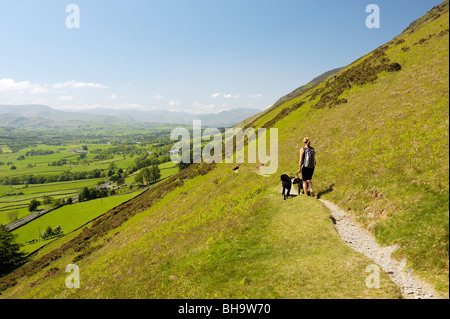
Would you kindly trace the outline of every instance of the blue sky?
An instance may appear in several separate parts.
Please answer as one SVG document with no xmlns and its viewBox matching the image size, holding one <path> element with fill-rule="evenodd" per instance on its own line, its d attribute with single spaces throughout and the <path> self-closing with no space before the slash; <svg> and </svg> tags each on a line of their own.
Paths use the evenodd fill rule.
<svg viewBox="0 0 450 319">
<path fill-rule="evenodd" d="M 400 33 L 413 21 L 441 2 L 432 0 L 335 0 L 313 1 L 290 0 L 91 0 L 0 0 L 0 104 L 45 104 L 55 108 L 73 110 L 101 107 L 120 109 L 130 108 L 180 110 L 196 113 L 209 113 L 240 107 L 265 109 L 279 98 L 324 72 L 350 63 L 387 42 Z M 380 29 L 367 29 L 365 22 L 367 17 L 366 6 L 373 3 L 379 5 L 381 22 Z M 80 28 L 66 28 L 66 7 L 70 4 L 77 4 L 80 10 Z"/>
</svg>

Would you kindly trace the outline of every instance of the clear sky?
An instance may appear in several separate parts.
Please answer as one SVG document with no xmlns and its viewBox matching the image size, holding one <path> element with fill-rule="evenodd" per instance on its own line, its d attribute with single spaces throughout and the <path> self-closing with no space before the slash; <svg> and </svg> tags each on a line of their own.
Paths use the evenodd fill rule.
<svg viewBox="0 0 450 319">
<path fill-rule="evenodd" d="M 82 109 L 99 107 L 182 110 L 194 113 L 209 113 L 240 107 L 265 109 L 279 98 L 324 72 L 350 63 L 389 41 L 404 30 L 410 23 L 441 2 L 433 0 L 331 0 L 313 1 L 291 0 L 41 0 L 0 0 L 0 104 L 44 104 L 61 109 Z M 380 7 L 380 28 L 366 28 L 366 6 L 375 3 Z M 80 28 L 66 28 L 66 6 L 76 4 L 80 10 Z"/>
</svg>

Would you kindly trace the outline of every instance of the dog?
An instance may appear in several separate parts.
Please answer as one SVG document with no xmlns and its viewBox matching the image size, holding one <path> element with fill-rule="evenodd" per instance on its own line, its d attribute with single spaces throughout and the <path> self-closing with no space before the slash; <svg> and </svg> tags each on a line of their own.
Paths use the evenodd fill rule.
<svg viewBox="0 0 450 319">
<path fill-rule="evenodd" d="M 292 182 L 290 177 L 288 175 L 284 174 L 280 177 L 283 189 L 282 193 L 285 201 L 290 195 L 290 191 L 292 186 Z M 286 191 L 287 189 L 287 193 Z"/>
<path fill-rule="evenodd" d="M 297 177 L 293 179 L 292 184 L 298 184 L 299 190 L 299 195 L 303 192 L 304 195 L 303 186 L 303 180 L 298 177 Z"/>
</svg>

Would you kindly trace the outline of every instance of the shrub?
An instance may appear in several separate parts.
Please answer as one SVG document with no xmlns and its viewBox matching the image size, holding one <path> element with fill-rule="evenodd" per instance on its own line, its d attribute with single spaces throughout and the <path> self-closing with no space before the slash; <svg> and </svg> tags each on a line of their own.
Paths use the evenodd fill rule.
<svg viewBox="0 0 450 319">
<path fill-rule="evenodd" d="M 40 207 L 41 203 L 38 200 L 34 199 L 32 201 L 31 199 L 30 205 L 29 203 L 28 210 L 31 212 L 36 211 L 39 205 Z"/>
</svg>

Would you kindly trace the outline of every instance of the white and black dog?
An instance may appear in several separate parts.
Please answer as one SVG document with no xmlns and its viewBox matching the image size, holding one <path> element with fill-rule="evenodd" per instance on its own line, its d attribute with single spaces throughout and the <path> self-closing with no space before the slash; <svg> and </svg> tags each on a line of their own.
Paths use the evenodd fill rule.
<svg viewBox="0 0 450 319">
<path fill-rule="evenodd" d="M 298 184 L 299 186 L 299 193 L 301 192 L 302 186 L 303 181 L 299 178 L 298 177 L 293 179 L 290 178 L 287 174 L 283 174 L 280 179 L 282 183 L 283 190 L 282 193 L 285 201 L 290 195 L 291 188 L 293 184 Z"/>
</svg>

